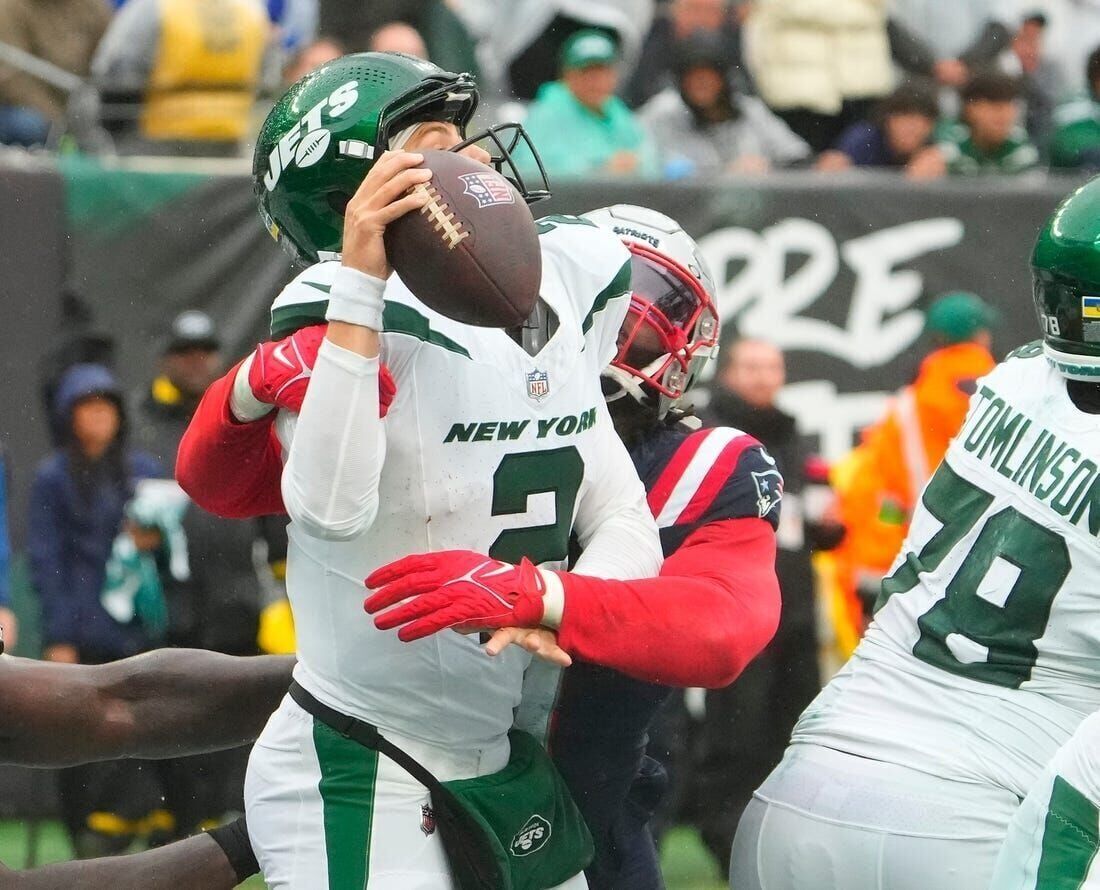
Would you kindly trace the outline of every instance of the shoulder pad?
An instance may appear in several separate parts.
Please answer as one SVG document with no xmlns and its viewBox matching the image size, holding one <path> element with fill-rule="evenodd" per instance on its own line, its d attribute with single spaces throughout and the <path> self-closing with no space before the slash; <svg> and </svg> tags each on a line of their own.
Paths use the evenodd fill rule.
<svg viewBox="0 0 1100 890">
<path fill-rule="evenodd" d="M 315 324 L 324 323 L 328 304 L 328 297 L 333 279 L 340 266 L 340 262 L 330 261 L 313 265 L 299 273 L 291 282 L 287 284 L 273 302 L 271 309 L 270 334 L 273 339 L 278 339 L 289 335 L 301 328 Z"/>
<path fill-rule="evenodd" d="M 778 525 L 779 504 L 782 498 L 783 481 L 774 461 L 757 439 L 729 426 L 698 431 L 685 438 L 669 459 L 648 493 L 648 502 L 660 528 L 684 527 L 688 530 L 719 520 L 752 517 L 765 519 L 774 526 Z"/>
<path fill-rule="evenodd" d="M 1016 359 L 1028 359 L 1043 355 L 1043 341 L 1038 339 L 1015 348 L 1006 355 L 1005 361 Z"/>
</svg>

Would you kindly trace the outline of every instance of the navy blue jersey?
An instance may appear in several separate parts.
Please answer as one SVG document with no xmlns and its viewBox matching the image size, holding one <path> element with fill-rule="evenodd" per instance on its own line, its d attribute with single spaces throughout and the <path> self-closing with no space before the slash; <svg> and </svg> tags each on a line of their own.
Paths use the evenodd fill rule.
<svg viewBox="0 0 1100 890">
<path fill-rule="evenodd" d="M 610 669 L 579 662 L 565 672 L 552 729 L 552 755 L 593 833 L 597 854 L 586 874 L 591 890 L 656 890 L 663 887 L 656 855 L 646 821 L 660 797 L 660 768 L 645 759 L 648 726 L 673 689 L 636 680 Z M 692 532 L 714 521 L 761 517 L 777 528 L 783 484 L 775 463 L 756 439 L 729 427 L 695 430 L 679 424 L 659 429 L 630 451 L 658 524 L 665 556 L 672 554 Z"/>
</svg>

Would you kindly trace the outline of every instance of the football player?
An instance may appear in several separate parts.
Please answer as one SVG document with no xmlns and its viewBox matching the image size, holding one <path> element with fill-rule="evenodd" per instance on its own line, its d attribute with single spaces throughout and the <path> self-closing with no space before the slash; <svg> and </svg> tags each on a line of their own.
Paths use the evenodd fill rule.
<svg viewBox="0 0 1100 890">
<path fill-rule="evenodd" d="M 1034 297 L 1044 341 L 1019 348 L 979 382 L 965 422 L 922 495 L 908 536 L 882 588 L 874 620 L 850 661 L 802 715 L 783 761 L 757 791 L 739 825 L 732 854 L 731 885 L 739 890 L 805 888 L 973 888 L 989 886 L 994 862 L 1013 814 L 1055 752 L 1100 703 L 1100 627 L 1094 619 L 1100 556 L 1100 296 L 1100 180 L 1092 180 L 1063 202 L 1040 233 L 1032 258 Z"/>
<path fill-rule="evenodd" d="M 1097 890 L 1100 886 L 1100 864 L 1096 861 L 1100 846 L 1100 715 L 1098 711 L 1083 721 L 1071 739 L 1060 749 L 1026 797 L 1010 822 L 1006 838 L 996 862 L 990 887 L 994 890 Z"/>
<path fill-rule="evenodd" d="M 654 763 L 642 764 L 648 723 L 673 686 L 721 686 L 730 682 L 770 639 L 778 622 L 780 597 L 774 567 L 781 480 L 769 457 L 754 439 L 732 429 L 703 430 L 679 408 L 684 393 L 717 344 L 718 322 L 713 283 L 692 239 L 669 217 L 641 207 L 615 206 L 583 216 L 622 239 L 631 253 L 632 303 L 619 335 L 617 354 L 604 373 L 604 387 L 615 426 L 646 486 L 666 557 L 660 578 L 622 583 L 567 573 L 519 573 L 484 554 L 447 552 L 410 557 L 374 574 L 372 584 L 392 580 L 370 607 L 412 597 L 395 612 L 381 613 L 384 627 L 400 627 L 403 638 L 417 638 L 449 626 L 499 628 L 485 649 L 496 656 L 514 642 L 564 665 L 575 655 L 579 662 L 566 674 L 553 734 L 554 755 L 596 838 L 596 860 L 588 871 L 590 887 L 646 890 L 663 886 L 646 818 L 662 779 Z M 179 463 L 205 507 L 239 515 L 282 510 L 277 483 L 280 465 L 263 422 L 238 424 L 230 407 L 236 375 L 230 374 L 211 389 L 198 413 L 209 435 L 183 443 Z M 301 403 L 323 328 L 314 326 L 258 348 L 249 378 L 254 399 L 293 411 Z M 291 287 L 276 301 L 276 316 L 300 320 L 311 293 Z M 482 564 L 490 564 L 477 585 L 448 583 Z M 221 468 L 230 462 L 242 467 L 227 483 Z M 265 455 L 242 465 L 237 455 Z M 270 360 L 276 352 L 294 359 L 289 363 Z M 392 397 L 392 386 L 385 386 L 383 405 Z M 515 583 L 523 578 L 532 586 L 526 592 Z"/>
<path fill-rule="evenodd" d="M 99 666 L 62 665 L 0 655 L 0 699 L 4 704 L 4 720 L 0 735 L 0 762 L 34 766 L 61 766 L 126 757 L 173 757 L 236 746 L 253 740 L 286 690 L 294 659 L 269 656 L 241 658 L 194 650 L 161 650 Z M 258 870 L 242 821 L 141 854 L 56 864 L 19 873 L 0 866 L 0 890 L 100 890 L 228 890 Z"/>
<path fill-rule="evenodd" d="M 298 661 L 291 691 L 254 747 L 245 786 L 249 832 L 271 888 L 414 890 L 452 886 L 452 872 L 425 785 L 397 761 L 412 758 L 439 783 L 500 773 L 510 760 L 509 732 L 529 655 L 519 649 L 487 660 L 475 638 L 453 634 L 407 646 L 363 620 L 362 578 L 407 552 L 464 547 L 487 551 L 500 559 L 562 565 L 572 533 L 585 545 L 581 568 L 607 577 L 650 577 L 661 565 L 659 538 L 640 482 L 613 428 L 600 392 L 599 372 L 614 354 L 616 337 L 629 303 L 629 255 L 618 239 L 586 221 L 561 217 L 539 227 L 544 258 L 539 310 L 529 332 L 470 327 L 430 311 L 391 273 L 382 239 L 386 224 L 425 203 L 409 188 L 430 178 L 417 148 L 459 148 L 485 161 L 489 155 L 462 144 L 478 95 L 471 79 L 398 54 L 359 54 L 332 61 L 295 84 L 270 112 L 257 143 L 256 186 L 270 230 L 304 262 L 340 256 L 307 271 L 294 286 L 326 299 L 326 327 L 299 414 L 280 411 L 273 424 L 285 459 L 280 488 L 290 521 L 287 585 L 297 627 Z M 569 886 L 583 887 L 584 844 L 555 854 Z M 396 381 L 396 393 L 384 423 L 379 417 L 379 354 Z M 257 409 L 242 366 L 241 420 Z M 538 837 L 559 851 L 567 835 L 554 823 Z M 527 787 L 513 783 L 506 798 L 525 807 Z M 568 796 L 549 802 L 568 812 Z"/>
</svg>

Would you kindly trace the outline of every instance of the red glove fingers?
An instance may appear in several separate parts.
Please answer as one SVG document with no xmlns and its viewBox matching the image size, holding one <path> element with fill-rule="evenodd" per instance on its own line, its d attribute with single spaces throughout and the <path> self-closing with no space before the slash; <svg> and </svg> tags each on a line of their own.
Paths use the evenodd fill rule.
<svg viewBox="0 0 1100 890">
<path fill-rule="evenodd" d="M 478 613 L 472 614 L 468 603 L 455 603 L 450 606 L 407 624 L 398 630 L 398 638 L 403 642 L 412 642 L 442 630 L 451 629 L 460 632 L 470 632 L 483 630 L 490 626 L 504 626 L 509 622 L 501 623 L 511 612 L 507 610 L 503 611 L 499 615 L 492 619 Z"/>
<path fill-rule="evenodd" d="M 448 580 L 462 576 L 471 569 L 490 559 L 488 556 L 467 550 L 448 550 L 422 554 L 415 554 L 407 556 L 380 567 L 370 574 L 365 581 L 366 586 L 373 589 L 381 587 L 411 573 L 433 571 L 438 574 L 438 582 L 433 586 L 438 586 Z"/>
<path fill-rule="evenodd" d="M 547 584 L 538 569 L 525 558 L 516 566 L 468 551 L 450 551 L 440 553 L 407 557 L 379 569 L 366 580 L 369 587 L 376 587 L 382 580 L 394 578 L 364 602 L 364 608 L 371 613 L 393 606 L 375 618 L 375 625 L 382 631 L 400 627 L 398 638 L 407 642 L 449 628 L 465 630 L 491 629 L 504 626 L 538 626 L 544 612 L 543 598 Z M 401 577 L 403 567 L 410 572 Z"/>
<path fill-rule="evenodd" d="M 451 579 L 437 569 L 423 572 L 415 572 L 384 585 L 364 600 L 364 609 L 371 615 L 412 596 L 426 594 L 441 587 Z"/>
<path fill-rule="evenodd" d="M 422 618 L 433 613 L 442 614 L 453 602 L 452 596 L 444 590 L 435 589 L 418 596 L 412 600 L 393 607 L 376 616 L 374 620 L 375 626 L 381 630 L 389 630 L 399 626 Z M 368 612 L 376 611 L 367 608 Z"/>
</svg>

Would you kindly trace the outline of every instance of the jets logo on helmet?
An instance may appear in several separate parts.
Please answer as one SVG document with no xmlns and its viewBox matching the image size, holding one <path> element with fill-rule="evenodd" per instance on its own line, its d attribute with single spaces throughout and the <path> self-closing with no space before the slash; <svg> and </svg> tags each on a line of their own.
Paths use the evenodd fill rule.
<svg viewBox="0 0 1100 890">
<path fill-rule="evenodd" d="M 377 159 L 397 135 L 424 122 L 439 121 L 454 124 L 462 138 L 478 104 L 478 92 L 470 75 L 447 72 L 432 63 L 399 53 L 361 53 L 344 56 L 318 68 L 298 81 L 277 101 L 259 131 L 253 165 L 253 184 L 266 228 L 303 265 L 340 256 L 344 209 Z M 495 147 L 494 166 L 510 168 L 512 181 L 528 202 L 549 195 L 544 173 L 534 189 L 527 187 L 512 158 L 512 151 L 522 138 L 541 171 L 541 162 L 519 124 L 495 126 L 461 144 L 488 139 Z"/>
<path fill-rule="evenodd" d="M 604 375 L 617 388 L 608 395 L 609 402 L 627 395 L 642 403 L 654 403 L 660 418 L 677 405 L 705 364 L 715 354 L 720 327 L 713 280 L 699 254 L 695 241 L 672 219 L 656 211 L 632 205 L 617 205 L 583 214 L 584 218 L 617 234 L 631 252 L 631 304 L 620 336 L 618 353 Z"/>
<path fill-rule="evenodd" d="M 315 105 L 280 138 L 268 159 L 268 170 L 263 179 L 264 186 L 269 192 L 275 188 L 284 170 L 295 164 L 301 168 L 310 167 L 321 159 L 331 140 L 331 131 L 322 127 L 322 114 L 327 110 L 330 118 L 339 118 L 354 106 L 359 96 L 357 84 L 354 80 L 343 84 Z"/>
</svg>

